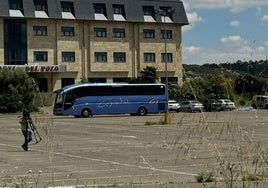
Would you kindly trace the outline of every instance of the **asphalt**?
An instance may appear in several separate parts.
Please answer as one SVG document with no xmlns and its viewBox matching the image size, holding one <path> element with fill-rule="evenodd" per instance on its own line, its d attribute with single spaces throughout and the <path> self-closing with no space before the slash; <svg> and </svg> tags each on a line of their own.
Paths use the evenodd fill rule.
<svg viewBox="0 0 268 188">
<path fill-rule="evenodd" d="M 234 111 L 203 113 L 171 113 L 171 125 L 161 125 L 163 114 L 149 115 L 143 117 L 126 115 L 110 116 L 95 116 L 91 118 L 81 118 L 54 116 L 51 113 L 51 108 L 47 108 L 41 113 L 32 113 L 31 116 L 42 139 L 38 144 L 34 138 L 30 146 L 30 151 L 24 151 L 21 147 L 23 140 L 20 128 L 18 114 L 0 114 L 0 187 L 28 187 L 32 186 L 37 187 L 150 187 L 154 188 L 163 187 L 201 188 L 205 185 L 196 181 L 197 174 L 211 172 L 216 179 L 216 183 L 206 183 L 206 187 L 226 187 L 229 177 L 222 174 L 228 173 L 228 165 L 232 165 L 237 168 L 234 173 L 238 171 L 238 164 L 245 169 L 253 169 L 267 173 L 268 119 L 268 111 L 263 110 L 253 111 Z M 249 160 L 255 160 L 254 156 L 263 161 L 257 167 L 251 166 Z M 258 187 L 268 187 L 267 176 L 262 181 L 258 181 Z M 240 185 L 241 181 L 235 181 L 234 185 Z M 254 186 L 255 181 L 247 184 Z"/>
</svg>

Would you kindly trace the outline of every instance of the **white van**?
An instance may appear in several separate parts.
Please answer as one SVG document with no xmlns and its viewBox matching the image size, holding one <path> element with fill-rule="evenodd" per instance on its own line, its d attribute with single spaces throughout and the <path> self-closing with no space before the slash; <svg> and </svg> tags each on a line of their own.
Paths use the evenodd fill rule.
<svg viewBox="0 0 268 188">
<path fill-rule="evenodd" d="M 259 108 L 264 109 L 268 109 L 268 96 L 266 95 L 257 95 L 253 96 L 253 97 L 251 106 L 255 109 Z"/>
</svg>

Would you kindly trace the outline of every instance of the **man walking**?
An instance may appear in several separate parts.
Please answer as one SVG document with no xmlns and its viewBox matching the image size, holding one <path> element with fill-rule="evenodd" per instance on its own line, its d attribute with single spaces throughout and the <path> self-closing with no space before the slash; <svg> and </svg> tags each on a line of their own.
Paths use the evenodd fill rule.
<svg viewBox="0 0 268 188">
<path fill-rule="evenodd" d="M 22 146 L 22 147 L 25 151 L 29 151 L 28 144 L 32 139 L 32 133 L 29 129 L 29 123 L 28 121 L 30 117 L 30 112 L 28 110 L 24 109 L 23 111 L 23 115 L 20 122 L 21 126 L 21 128 L 24 138 L 24 142 Z"/>
</svg>

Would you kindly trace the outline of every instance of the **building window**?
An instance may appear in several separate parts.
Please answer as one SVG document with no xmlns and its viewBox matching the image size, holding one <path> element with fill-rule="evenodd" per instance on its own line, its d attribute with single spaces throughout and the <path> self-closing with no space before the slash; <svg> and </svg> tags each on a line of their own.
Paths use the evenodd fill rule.
<svg viewBox="0 0 268 188">
<path fill-rule="evenodd" d="M 168 83 L 174 83 L 178 84 L 178 77 L 168 77 Z M 161 77 L 161 79 L 160 77 L 161 83 L 165 83 L 166 82 L 166 78 L 165 77 Z"/>
<path fill-rule="evenodd" d="M 126 62 L 126 53 L 124 52 L 114 52 L 114 62 Z"/>
<path fill-rule="evenodd" d="M 115 14 L 125 15 L 124 8 L 124 6 L 122 5 L 113 4 L 114 15 Z"/>
<path fill-rule="evenodd" d="M 107 35 L 107 33 L 106 28 L 94 28 L 94 36 L 97 37 L 106 37 Z"/>
<path fill-rule="evenodd" d="M 88 81 L 91 83 L 106 83 L 107 82 L 106 78 L 88 78 Z"/>
<path fill-rule="evenodd" d="M 152 6 L 143 6 L 143 12 L 145 16 L 152 16 L 154 19 L 154 7 Z"/>
<path fill-rule="evenodd" d="M 125 14 L 124 5 L 115 4 L 111 5 L 113 6 L 113 14 L 114 20 L 121 21 L 126 21 L 125 16 Z"/>
<path fill-rule="evenodd" d="M 48 58 L 47 52 L 34 52 L 34 61 L 37 62 L 47 62 Z"/>
<path fill-rule="evenodd" d="M 161 61 L 163 62 L 169 62 L 169 63 L 173 62 L 173 54 L 171 53 L 161 53 Z M 166 61 L 165 60 L 165 56 L 167 58 Z"/>
<path fill-rule="evenodd" d="M 47 13 L 48 12 L 47 9 L 47 1 L 45 0 L 34 0 L 35 11 L 45 11 Z"/>
<path fill-rule="evenodd" d="M 121 83 L 126 82 L 124 83 L 129 83 L 130 80 L 131 82 L 131 78 L 125 77 L 114 77 L 113 79 L 113 83 Z"/>
<path fill-rule="evenodd" d="M 61 87 L 63 87 L 74 84 L 75 83 L 75 79 L 73 78 L 62 78 L 61 81 Z"/>
<path fill-rule="evenodd" d="M 123 28 L 114 28 L 113 31 L 113 37 L 116 38 L 125 38 L 125 29 Z"/>
<path fill-rule="evenodd" d="M 62 62 L 75 62 L 75 52 L 62 52 Z"/>
<path fill-rule="evenodd" d="M 9 0 L 9 9 L 14 10 L 22 10 L 22 1 L 20 0 Z"/>
<path fill-rule="evenodd" d="M 149 63 L 154 63 L 155 61 L 155 53 L 144 53 L 144 62 Z"/>
<path fill-rule="evenodd" d="M 160 7 L 160 11 L 161 10 L 164 12 L 166 12 L 166 18 L 165 16 L 166 21 L 171 22 L 172 22 L 173 19 L 172 14 L 173 16 L 173 11 L 172 7 Z"/>
<path fill-rule="evenodd" d="M 74 11 L 73 2 L 61 2 L 61 8 L 62 12 L 71 12 L 74 16 Z"/>
<path fill-rule="evenodd" d="M 94 3 L 94 8 L 95 14 L 102 14 L 106 16 L 106 9 L 105 4 L 99 3 Z"/>
<path fill-rule="evenodd" d="M 61 27 L 61 35 L 64 36 L 71 37 L 69 36 L 74 36 L 74 27 Z"/>
<path fill-rule="evenodd" d="M 48 92 L 48 82 L 47 78 L 37 78 L 38 87 L 40 92 Z"/>
<path fill-rule="evenodd" d="M 95 62 L 107 62 L 107 52 L 95 52 L 95 57 L 94 55 L 95 59 Z"/>
<path fill-rule="evenodd" d="M 149 39 L 154 39 L 155 37 L 155 31 L 151 29 L 144 29 L 143 32 L 143 37 Z"/>
<path fill-rule="evenodd" d="M 163 39 L 167 38 L 165 39 L 172 39 L 172 30 L 168 30 L 167 29 L 165 33 L 165 31 L 166 30 L 162 30 L 161 31 L 161 38 Z M 165 38 L 165 34 L 166 33 L 166 36 Z"/>
<path fill-rule="evenodd" d="M 47 27 L 45 26 L 33 26 L 33 32 L 35 36 L 47 36 Z"/>
</svg>

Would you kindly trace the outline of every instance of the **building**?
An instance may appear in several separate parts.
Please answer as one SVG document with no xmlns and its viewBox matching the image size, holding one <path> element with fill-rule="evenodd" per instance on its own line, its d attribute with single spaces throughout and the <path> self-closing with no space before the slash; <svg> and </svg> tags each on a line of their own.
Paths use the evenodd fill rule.
<svg viewBox="0 0 268 188">
<path fill-rule="evenodd" d="M 155 66 L 163 83 L 166 73 L 169 81 L 174 81 L 180 84 L 182 80 L 182 69 L 181 28 L 188 23 L 183 4 L 180 0 L 0 0 L 0 50 L 0 70 L 6 67 L 13 69 L 22 68 L 37 79 L 40 90 L 44 92 L 50 92 L 69 84 L 78 83 L 85 79 L 91 82 L 123 82 L 129 79 L 139 76 L 141 70 L 147 66 Z M 167 63 L 167 71 L 164 70 Z"/>
</svg>

